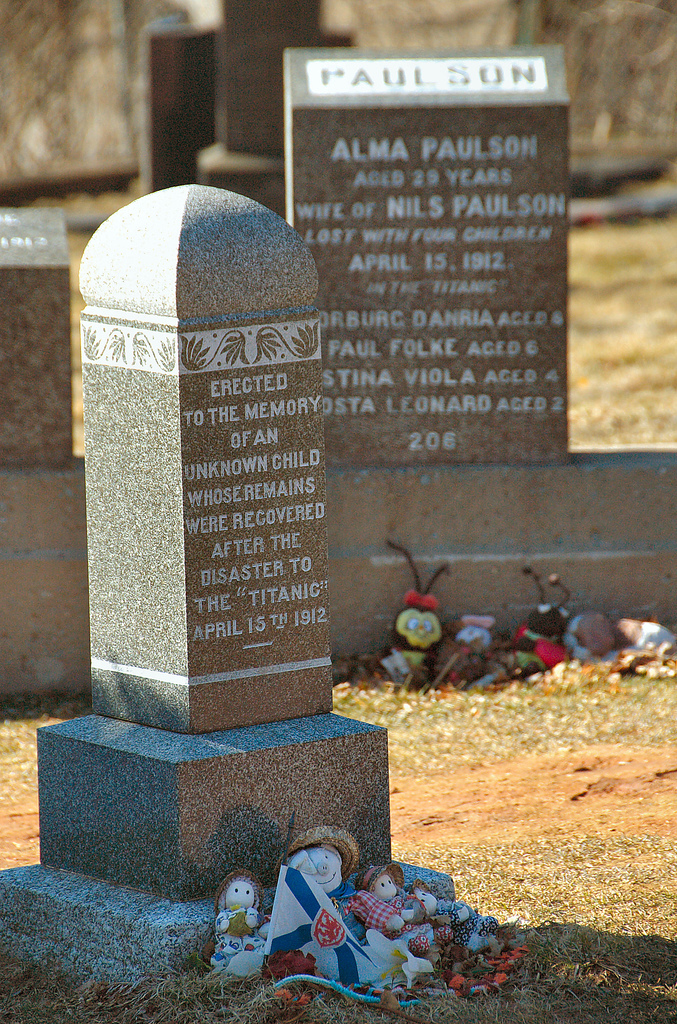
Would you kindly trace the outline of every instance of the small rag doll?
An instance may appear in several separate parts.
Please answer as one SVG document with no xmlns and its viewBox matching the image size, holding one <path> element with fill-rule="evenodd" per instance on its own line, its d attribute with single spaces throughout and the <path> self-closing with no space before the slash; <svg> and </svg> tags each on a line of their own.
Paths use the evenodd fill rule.
<svg viewBox="0 0 677 1024">
<path fill-rule="evenodd" d="M 385 865 L 372 865 L 360 874 L 356 880 L 357 891 L 348 904 L 355 917 L 362 921 L 367 929 L 374 929 L 393 939 L 403 937 L 407 939 L 409 948 L 416 956 L 422 956 L 429 950 L 433 940 L 433 928 L 428 918 L 428 911 L 424 901 L 415 894 L 408 894 L 403 891 L 404 876 L 401 866 L 395 862 Z M 436 901 L 434 896 L 428 891 L 425 899 Z"/>
<path fill-rule="evenodd" d="M 256 876 L 242 868 L 229 874 L 220 886 L 215 899 L 215 929 L 216 943 L 210 966 L 216 972 L 223 972 L 243 977 L 257 973 L 263 963 L 265 939 L 267 932 L 267 927 L 260 909 L 263 890 Z"/>
</svg>

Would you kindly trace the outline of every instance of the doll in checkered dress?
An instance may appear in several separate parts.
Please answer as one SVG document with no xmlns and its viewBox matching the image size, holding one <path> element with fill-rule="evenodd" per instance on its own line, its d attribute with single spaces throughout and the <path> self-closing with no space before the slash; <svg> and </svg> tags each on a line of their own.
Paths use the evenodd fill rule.
<svg viewBox="0 0 677 1024">
<path fill-rule="evenodd" d="M 356 878 L 356 894 L 348 901 L 347 907 L 367 929 L 373 928 L 390 938 L 407 937 L 410 951 L 419 957 L 428 951 L 433 940 L 433 929 L 425 902 L 416 895 L 406 894 L 403 889 L 404 875 L 400 864 L 370 866 Z M 436 906 L 435 897 L 428 892 L 425 898 L 432 898 Z"/>
</svg>

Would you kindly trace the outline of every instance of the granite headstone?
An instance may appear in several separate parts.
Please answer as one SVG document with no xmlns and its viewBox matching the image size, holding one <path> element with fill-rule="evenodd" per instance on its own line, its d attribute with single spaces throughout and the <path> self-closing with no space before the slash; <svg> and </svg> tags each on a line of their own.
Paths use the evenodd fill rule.
<svg viewBox="0 0 677 1024">
<path fill-rule="evenodd" d="M 143 177 L 148 191 L 156 191 L 173 186 L 194 183 L 197 179 L 197 152 L 214 142 L 215 72 L 215 30 L 177 23 L 170 19 L 163 19 L 152 23 L 146 28 L 146 114 L 142 141 Z"/>
<path fill-rule="evenodd" d="M 185 186 L 150 195 L 113 215 L 92 238 L 82 262 L 81 285 L 88 305 L 82 316 L 83 367 L 93 705 L 97 712 L 178 731 L 202 732 L 331 711 L 320 343 L 317 311 L 310 305 L 316 290 L 316 271 L 308 249 L 282 219 L 253 201 L 205 186 Z M 164 234 L 155 234 L 161 208 Z"/>
<path fill-rule="evenodd" d="M 547 47 L 451 54 L 395 54 L 366 51 L 286 51 L 287 217 L 312 249 L 321 279 L 317 302 L 322 314 L 327 466 L 390 466 L 453 463 L 564 461 L 567 457 L 566 390 L 567 101 L 561 50 Z"/>
<path fill-rule="evenodd" d="M 283 153 L 283 51 L 287 47 L 348 46 L 350 37 L 325 35 L 320 26 L 320 0 L 223 0 L 223 26 L 217 34 L 216 111 L 216 138 L 229 151 L 265 156 L 281 157 Z"/>
<path fill-rule="evenodd" d="M 390 855 L 386 730 L 333 715 L 329 665 L 325 491 L 322 434 L 320 338 L 315 306 L 316 272 L 310 251 L 284 220 L 247 198 L 204 186 L 181 186 L 144 197 L 111 217 L 92 238 L 81 263 L 84 410 L 93 700 L 95 715 L 39 731 L 41 863 L 120 885 L 133 885 L 163 898 L 186 900 L 212 892 L 226 872 L 244 864 L 272 880 L 292 812 L 301 824 L 333 823 L 351 829 L 370 860 Z"/>
<path fill-rule="evenodd" d="M 40 208 L 4 209 L 0 210 L 0 376 L 3 390 L 0 417 L 0 466 L 28 468 L 66 466 L 72 461 L 72 409 L 71 388 L 69 254 L 63 214 L 61 210 Z"/>
</svg>

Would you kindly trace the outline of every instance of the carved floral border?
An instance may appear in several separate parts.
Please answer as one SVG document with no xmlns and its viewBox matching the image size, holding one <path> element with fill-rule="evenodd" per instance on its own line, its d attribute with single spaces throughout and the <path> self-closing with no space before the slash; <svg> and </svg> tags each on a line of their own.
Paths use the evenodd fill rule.
<svg viewBox="0 0 677 1024">
<path fill-rule="evenodd" d="M 82 318 L 82 362 L 129 368 L 165 374 L 182 374 L 206 372 L 221 369 L 240 369 L 320 358 L 320 337 L 319 318 L 290 322 L 260 325 L 240 325 L 225 329 L 174 334 L 144 327 L 104 323 Z"/>
</svg>

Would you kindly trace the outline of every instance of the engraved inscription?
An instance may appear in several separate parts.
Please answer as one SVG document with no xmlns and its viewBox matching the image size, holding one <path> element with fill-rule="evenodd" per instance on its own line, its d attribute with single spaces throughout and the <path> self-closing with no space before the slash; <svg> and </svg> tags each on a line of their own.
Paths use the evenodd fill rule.
<svg viewBox="0 0 677 1024">
<path fill-rule="evenodd" d="M 460 62 L 438 59 L 314 61 L 292 55 L 325 98 L 316 108 L 306 99 L 292 110 L 293 201 L 290 208 L 295 226 L 312 250 L 319 270 L 324 363 L 323 384 L 327 460 L 330 465 L 384 465 L 486 461 L 542 461 L 566 456 L 566 257 L 567 211 L 566 113 L 563 106 L 540 104 L 536 93 L 547 88 L 546 63 L 540 56 Z M 432 93 L 445 94 L 445 74 L 453 78 L 463 66 L 468 74 L 454 83 L 469 92 L 532 90 L 518 102 L 476 105 L 417 102 L 409 98 L 428 82 Z M 402 93 L 402 106 L 379 109 L 377 100 L 360 104 L 342 98 L 388 91 Z"/>
<path fill-rule="evenodd" d="M 240 333 L 245 338 L 232 362 L 182 377 L 182 436 L 184 531 L 187 572 L 189 657 L 206 666 L 220 644 L 228 642 L 230 669 L 271 666 L 300 661 L 328 648 L 328 611 L 322 406 L 319 321 L 315 321 L 283 325 L 275 324 L 223 332 L 218 346 L 213 346 L 211 365 L 223 360 L 225 342 L 234 346 Z"/>
</svg>

